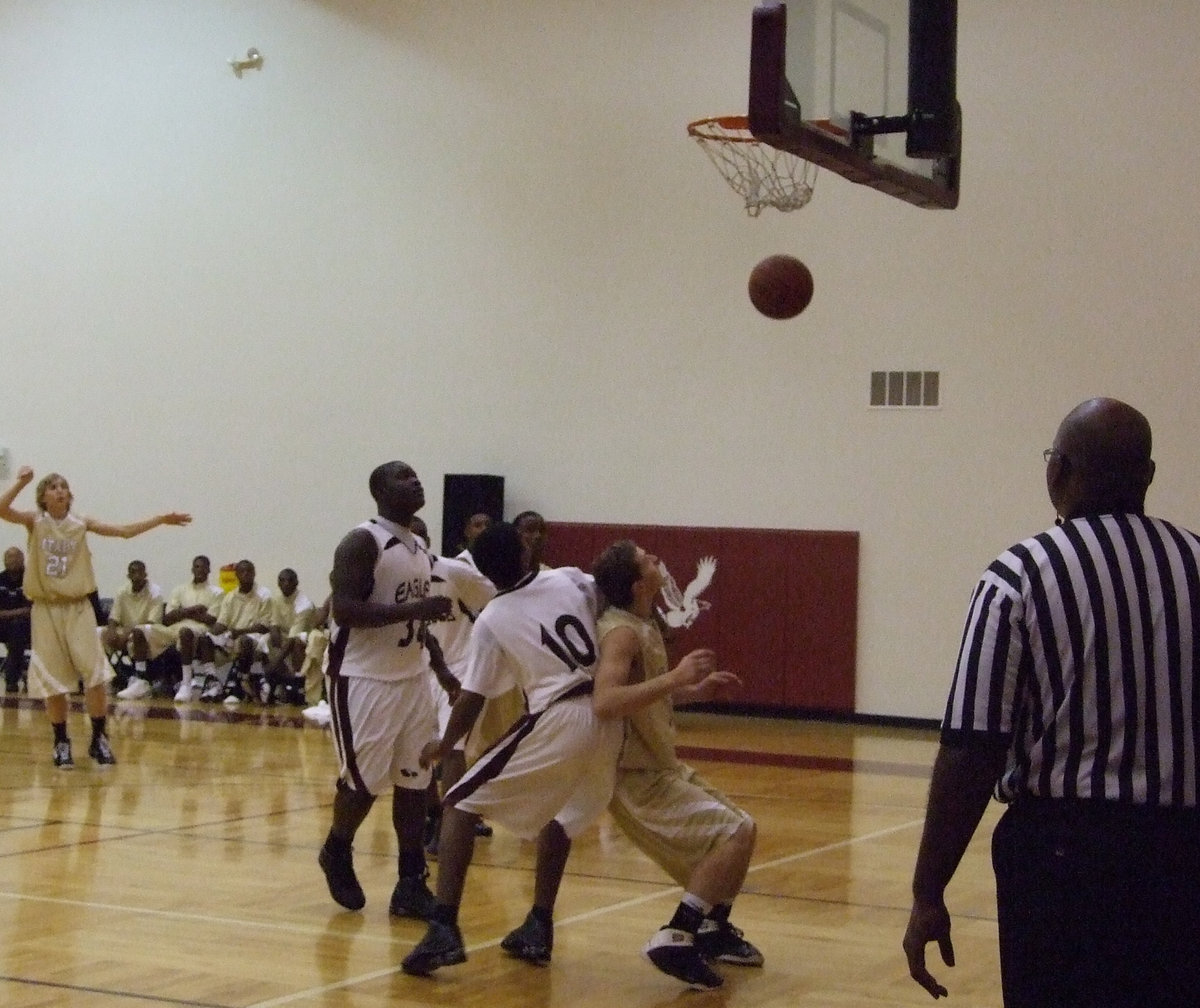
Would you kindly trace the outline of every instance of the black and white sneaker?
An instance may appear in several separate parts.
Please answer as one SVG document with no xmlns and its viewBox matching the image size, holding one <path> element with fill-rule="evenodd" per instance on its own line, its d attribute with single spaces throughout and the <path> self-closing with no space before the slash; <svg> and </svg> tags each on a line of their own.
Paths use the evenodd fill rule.
<svg viewBox="0 0 1200 1008">
<path fill-rule="evenodd" d="M 221 700 L 222 692 L 222 683 L 215 677 L 210 677 L 206 681 L 199 697 L 201 702 L 210 703 L 215 703 Z"/>
<path fill-rule="evenodd" d="M 113 765 L 117 763 L 106 735 L 100 734 L 93 737 L 87 754 L 100 765 Z"/>
<path fill-rule="evenodd" d="M 438 968 L 465 962 L 467 957 L 460 930 L 457 926 L 435 921 L 431 921 L 424 937 L 413 950 L 402 962 L 402 971 L 408 975 L 427 976 Z"/>
<path fill-rule="evenodd" d="M 530 912 L 520 926 L 508 934 L 501 942 L 501 948 L 511 956 L 539 966 L 549 966 L 551 959 L 553 944 L 553 928 L 549 927 Z"/>
<path fill-rule="evenodd" d="M 74 764 L 71 746 L 69 739 L 54 743 L 53 754 L 54 765 L 59 768 L 68 770 L 74 768 Z"/>
<path fill-rule="evenodd" d="M 709 967 L 704 958 L 696 948 L 693 935 L 685 931 L 663 926 L 651 939 L 643 951 L 658 969 L 697 990 L 713 990 L 723 985 L 723 978 Z"/>
<path fill-rule="evenodd" d="M 727 921 L 719 923 L 707 917 L 701 925 L 695 939 L 696 949 L 707 959 L 729 964 L 756 967 L 762 967 L 764 963 L 764 955 L 754 945 L 745 939 L 742 931 Z"/>
</svg>

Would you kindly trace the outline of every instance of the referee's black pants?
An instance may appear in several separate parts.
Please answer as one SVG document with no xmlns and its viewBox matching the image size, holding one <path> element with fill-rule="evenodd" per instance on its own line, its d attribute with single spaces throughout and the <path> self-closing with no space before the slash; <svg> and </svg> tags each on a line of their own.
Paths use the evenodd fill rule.
<svg viewBox="0 0 1200 1008">
<path fill-rule="evenodd" d="M 1194 1008 L 1200 1004 L 1200 818 L 1194 811 L 1154 810 L 1105 802 L 1044 800 L 1021 797 L 1007 810 L 996 827 L 992 843 L 993 866 L 996 874 L 1001 972 L 1005 1008 Z"/>
</svg>

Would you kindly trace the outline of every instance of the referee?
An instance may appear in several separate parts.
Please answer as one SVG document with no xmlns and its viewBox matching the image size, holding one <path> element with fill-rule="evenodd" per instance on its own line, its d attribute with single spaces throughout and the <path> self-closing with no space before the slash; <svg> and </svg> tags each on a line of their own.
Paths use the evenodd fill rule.
<svg viewBox="0 0 1200 1008">
<path fill-rule="evenodd" d="M 971 600 L 932 777 L 924 828 L 913 879 L 913 904 L 903 944 L 912 977 L 936 999 L 948 993 L 926 968 L 925 945 L 936 940 L 945 964 L 955 964 L 944 892 L 992 795 L 1009 804 L 991 839 L 997 894 L 1001 975 L 1005 1008 L 1115 1008 L 1195 1005 L 1200 997 L 1200 817 L 1197 812 L 1200 613 L 1200 538 L 1176 525 L 1144 514 L 1144 497 L 1154 475 L 1149 422 L 1139 411 L 1118 400 L 1099 398 L 1083 402 L 1064 419 L 1046 456 L 1046 489 L 1059 517 L 1053 527 L 1008 549 L 986 569 Z"/>
</svg>

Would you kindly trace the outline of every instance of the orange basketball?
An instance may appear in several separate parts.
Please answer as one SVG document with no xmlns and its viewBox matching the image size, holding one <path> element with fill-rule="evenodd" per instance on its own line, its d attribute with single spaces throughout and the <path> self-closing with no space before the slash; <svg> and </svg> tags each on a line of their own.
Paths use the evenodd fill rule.
<svg viewBox="0 0 1200 1008">
<path fill-rule="evenodd" d="M 753 305 L 760 313 L 770 318 L 780 320 L 793 318 L 805 309 L 811 301 L 814 290 L 813 276 L 807 266 L 797 258 L 783 254 L 776 254 L 763 259 L 751 271 L 748 283 L 748 294 Z"/>
</svg>

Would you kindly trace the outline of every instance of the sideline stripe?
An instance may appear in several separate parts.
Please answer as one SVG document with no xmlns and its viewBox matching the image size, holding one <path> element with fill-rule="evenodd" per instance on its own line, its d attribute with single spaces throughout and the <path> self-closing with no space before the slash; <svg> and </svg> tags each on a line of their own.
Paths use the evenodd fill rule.
<svg viewBox="0 0 1200 1008">
<path fill-rule="evenodd" d="M 219 925 L 225 927 L 258 929 L 316 937 L 328 936 L 329 929 L 296 925 L 289 925 L 267 921 L 258 921 L 176 911 L 168 911 L 106 903 L 39 896 L 0 890 L 0 898 L 20 902 L 44 904 L 170 920 Z M 378 935 L 355 932 L 353 936 L 355 941 L 364 940 L 392 944 L 395 936 L 384 934 Z"/>
</svg>

